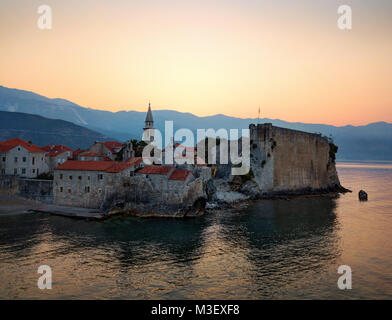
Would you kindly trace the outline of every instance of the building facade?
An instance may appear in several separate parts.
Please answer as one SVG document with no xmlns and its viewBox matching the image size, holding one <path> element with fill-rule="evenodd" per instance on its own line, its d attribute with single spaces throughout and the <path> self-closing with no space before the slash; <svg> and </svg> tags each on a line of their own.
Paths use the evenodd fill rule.
<svg viewBox="0 0 392 320">
<path fill-rule="evenodd" d="M 130 177 L 134 175 L 134 172 L 140 164 L 139 159 L 126 162 L 104 161 L 88 161 L 70 160 L 62 164 L 55 168 L 54 172 L 53 195 L 54 203 L 60 205 L 91 208 L 100 208 L 105 199 L 125 187 L 129 184 Z"/>
<path fill-rule="evenodd" d="M 27 178 L 35 178 L 41 174 L 50 171 L 45 157 L 46 151 L 31 143 L 17 138 L 7 140 L 0 143 L 0 175 L 16 175 Z"/>
<path fill-rule="evenodd" d="M 92 153 L 97 154 L 104 157 L 108 157 L 110 160 L 115 161 L 117 157 L 117 156 L 125 145 L 126 144 L 115 141 L 99 142 L 97 142 L 97 141 L 86 151 L 88 153 Z"/>
<path fill-rule="evenodd" d="M 41 148 L 46 151 L 45 157 L 48 167 L 49 172 L 52 173 L 57 166 L 65 162 L 69 159 L 71 159 L 73 151 L 72 149 L 66 146 L 62 145 L 48 145 Z"/>
</svg>

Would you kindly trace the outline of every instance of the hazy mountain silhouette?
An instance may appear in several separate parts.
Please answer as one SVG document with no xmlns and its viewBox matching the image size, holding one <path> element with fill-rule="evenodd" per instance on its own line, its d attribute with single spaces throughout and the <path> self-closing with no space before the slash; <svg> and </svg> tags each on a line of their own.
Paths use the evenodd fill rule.
<svg viewBox="0 0 392 320">
<path fill-rule="evenodd" d="M 20 112 L 40 115 L 48 118 L 65 120 L 91 129 L 120 140 L 126 140 L 132 138 L 140 139 L 145 118 L 145 112 L 129 111 L 111 112 L 85 108 L 64 99 L 52 99 L 30 92 L 16 89 L 12 89 L 0 86 L 0 110 L 12 112 Z M 322 133 L 327 136 L 332 136 L 335 142 L 339 146 L 338 159 L 375 160 L 392 160 L 392 124 L 384 122 L 377 122 L 362 126 L 344 126 L 340 127 L 322 124 L 292 123 L 281 120 L 262 118 L 260 123 L 268 122 L 278 126 L 310 132 Z M 205 117 L 199 117 L 189 113 L 185 113 L 169 110 L 153 110 L 155 127 L 164 132 L 164 120 L 173 120 L 175 129 L 182 128 L 188 128 L 194 131 L 199 128 L 211 128 L 215 129 L 224 128 L 248 128 L 249 123 L 257 123 L 257 119 L 244 119 L 226 116 L 221 114 Z"/>
<path fill-rule="evenodd" d="M 62 120 L 57 120 L 45 118 L 41 116 L 24 113 L 14 112 L 8 112 L 0 111 L 0 141 L 2 141 L 17 137 L 26 141 L 32 141 L 33 143 L 42 147 L 49 144 L 62 144 L 75 149 L 79 147 L 83 149 L 87 148 L 92 145 L 96 141 L 106 141 L 111 139 L 102 134 L 81 126 L 76 125 L 70 122 Z"/>
</svg>

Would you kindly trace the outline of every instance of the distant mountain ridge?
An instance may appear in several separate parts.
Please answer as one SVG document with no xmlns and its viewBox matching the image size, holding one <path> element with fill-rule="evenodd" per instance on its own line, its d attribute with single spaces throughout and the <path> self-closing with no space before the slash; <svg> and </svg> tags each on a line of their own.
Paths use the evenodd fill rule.
<svg viewBox="0 0 392 320">
<path fill-rule="evenodd" d="M 141 139 L 146 112 L 128 111 L 112 112 L 85 108 L 67 100 L 61 99 L 50 99 L 32 92 L 7 88 L 0 85 L 0 110 L 11 112 L 20 112 L 40 115 L 48 118 L 65 120 L 101 133 L 119 140 L 127 140 L 131 138 Z M 264 118 L 259 120 L 261 123 L 268 122 L 277 126 L 309 132 L 314 132 L 333 137 L 335 143 L 339 146 L 338 159 L 355 160 L 392 160 L 392 124 L 385 122 L 377 122 L 362 126 L 344 126 L 340 127 L 322 124 L 292 123 L 281 120 Z M 206 117 L 199 117 L 190 113 L 185 113 L 169 110 L 153 110 L 154 126 L 163 132 L 165 120 L 173 120 L 175 129 L 182 128 L 188 128 L 195 132 L 199 128 L 210 128 L 217 129 L 221 128 L 234 129 L 248 128 L 250 123 L 257 123 L 258 119 L 241 119 L 220 114 Z"/>
<path fill-rule="evenodd" d="M 104 141 L 111 140 L 110 138 L 102 134 L 83 127 L 79 126 L 67 121 L 50 119 L 35 115 L 25 113 L 0 111 L 0 141 L 7 140 L 13 138 L 19 138 L 27 141 L 31 141 L 35 144 L 41 147 L 50 144 L 63 144 L 73 149 L 82 148 L 87 148 L 92 145 L 96 141 Z"/>
</svg>

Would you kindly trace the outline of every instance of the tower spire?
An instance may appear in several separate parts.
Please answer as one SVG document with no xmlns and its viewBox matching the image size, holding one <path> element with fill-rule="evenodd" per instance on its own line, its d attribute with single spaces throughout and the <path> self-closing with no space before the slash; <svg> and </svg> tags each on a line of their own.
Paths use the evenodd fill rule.
<svg viewBox="0 0 392 320">
<path fill-rule="evenodd" d="M 154 123 L 151 109 L 151 105 L 149 101 L 149 104 L 148 109 L 145 121 L 145 124 L 146 128 L 150 128 L 149 127 L 153 128 L 153 121 Z"/>
<path fill-rule="evenodd" d="M 145 126 L 143 130 L 143 136 L 145 141 L 153 141 L 154 137 L 153 132 L 152 134 L 154 127 L 154 122 L 151 109 L 151 103 L 149 102 L 147 114 L 145 120 Z"/>
</svg>

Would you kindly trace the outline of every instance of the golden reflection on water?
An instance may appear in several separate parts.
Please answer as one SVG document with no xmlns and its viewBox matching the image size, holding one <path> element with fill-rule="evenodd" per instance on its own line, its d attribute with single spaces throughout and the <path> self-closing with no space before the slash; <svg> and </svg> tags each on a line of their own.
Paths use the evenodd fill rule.
<svg viewBox="0 0 392 320">
<path fill-rule="evenodd" d="M 329 298 L 345 299 L 358 298 L 392 298 L 392 247 L 390 243 L 390 231 L 392 227 L 392 169 L 381 165 L 338 163 L 338 170 L 342 185 L 354 191 L 336 198 L 326 197 L 298 198 L 290 200 L 267 200 L 251 203 L 247 209 L 242 211 L 231 210 L 209 215 L 202 218 L 184 220 L 117 218 L 103 222 L 87 222 L 43 215 L 25 215 L 0 217 L 0 298 L 15 298 L 62 299 L 66 298 L 105 299 L 200 299 Z M 353 271 L 353 291 L 342 291 L 337 288 L 337 267 L 342 264 L 350 265 Z M 40 264 L 50 265 L 53 270 L 53 290 L 40 291 L 36 285 L 38 277 L 37 269 Z M 357 192 L 364 188 L 369 194 L 369 202 L 359 202 Z"/>
</svg>

